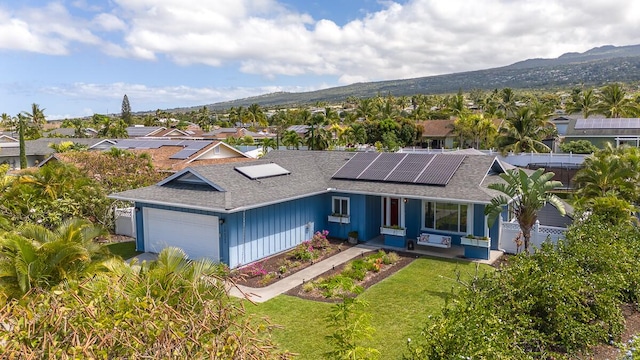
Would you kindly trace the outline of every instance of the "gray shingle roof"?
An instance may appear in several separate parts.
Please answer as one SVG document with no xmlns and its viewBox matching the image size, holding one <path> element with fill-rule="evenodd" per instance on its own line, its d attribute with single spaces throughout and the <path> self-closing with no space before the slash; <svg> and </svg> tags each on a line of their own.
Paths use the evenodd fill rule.
<svg viewBox="0 0 640 360">
<path fill-rule="evenodd" d="M 454 175 L 446 187 L 411 184 L 391 183 L 353 180 L 337 180 L 330 177 L 355 153 L 334 151 L 294 151 L 276 150 L 253 162 L 243 162 L 241 166 L 274 162 L 291 172 L 291 174 L 255 180 L 251 180 L 234 169 L 237 164 L 223 164 L 208 166 L 202 166 L 191 170 L 226 191 L 218 192 L 213 189 L 203 190 L 202 186 L 196 187 L 172 186 L 170 182 L 163 186 L 155 185 L 114 194 L 110 197 L 126 200 L 181 206 L 192 208 L 235 211 L 329 191 L 338 191 L 358 193 L 396 195 L 418 198 L 459 200 L 486 203 L 497 193 L 485 187 L 490 182 L 501 181 L 497 175 L 486 175 L 495 159 L 491 156 L 481 155 L 468 155 Z"/>
<path fill-rule="evenodd" d="M 25 151 L 28 156 L 35 155 L 39 155 L 46 156 L 54 153 L 54 150 L 48 146 L 53 143 L 57 144 L 68 141 L 89 146 L 89 147 L 98 143 L 105 139 L 89 138 L 42 138 L 35 140 L 29 140 L 25 141 Z M 19 156 L 19 147 L 3 147 L 0 153 L 0 157 Z"/>
</svg>

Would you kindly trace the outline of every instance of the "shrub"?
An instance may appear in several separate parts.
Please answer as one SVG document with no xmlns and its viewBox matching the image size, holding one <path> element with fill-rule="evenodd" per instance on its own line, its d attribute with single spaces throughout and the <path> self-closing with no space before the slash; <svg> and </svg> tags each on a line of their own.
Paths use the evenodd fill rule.
<svg viewBox="0 0 640 360">
<path fill-rule="evenodd" d="M 318 257 L 317 252 L 309 240 L 305 241 L 298 245 L 296 247 L 293 251 L 293 257 L 298 260 L 305 261 L 310 261 Z"/>
<path fill-rule="evenodd" d="M 613 224 L 593 216 L 588 222 L 575 224 L 566 235 L 566 241 L 560 241 L 556 249 L 548 243 L 532 256 L 520 255 L 513 257 L 509 264 L 482 278 L 477 277 L 449 302 L 442 315 L 430 319 L 418 339 L 410 343 L 405 358 L 414 359 L 484 358 L 515 359 L 569 357 L 586 350 L 593 345 L 618 339 L 623 329 L 623 319 L 620 308 L 622 302 L 637 303 L 639 299 L 640 273 L 637 266 L 637 259 L 640 255 L 640 230 L 627 223 Z"/>
<path fill-rule="evenodd" d="M 263 262 L 255 262 L 250 264 L 243 269 L 244 274 L 245 274 L 250 277 L 261 276 L 267 275 L 267 271 L 264 267 L 264 266 Z"/>
<path fill-rule="evenodd" d="M 566 143 L 561 143 L 560 146 L 561 151 L 568 153 L 570 152 L 576 154 L 590 154 L 599 151 L 597 147 L 587 140 L 578 140 L 576 141 L 570 141 Z"/>
<path fill-rule="evenodd" d="M 314 249 L 326 249 L 330 244 L 327 238 L 327 237 L 329 233 L 326 229 L 321 231 L 317 231 L 314 235 L 311 240 L 311 245 L 312 245 Z"/>
</svg>

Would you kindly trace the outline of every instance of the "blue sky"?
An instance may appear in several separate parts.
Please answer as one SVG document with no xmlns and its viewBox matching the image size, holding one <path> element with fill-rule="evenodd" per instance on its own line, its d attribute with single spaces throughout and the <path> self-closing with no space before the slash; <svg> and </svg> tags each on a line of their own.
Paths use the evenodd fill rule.
<svg viewBox="0 0 640 360">
<path fill-rule="evenodd" d="M 502 66 L 533 57 L 555 57 L 570 51 L 585 51 L 595 46 L 640 44 L 640 2 L 632 0 L 445 0 L 209 0 L 20 0 L 0 0 L 0 113 L 16 114 L 30 108 L 31 103 L 38 103 L 50 119 L 119 112 L 123 95 L 128 94 L 133 112 L 208 104 L 279 91 L 307 91 L 359 82 L 418 77 Z"/>
</svg>

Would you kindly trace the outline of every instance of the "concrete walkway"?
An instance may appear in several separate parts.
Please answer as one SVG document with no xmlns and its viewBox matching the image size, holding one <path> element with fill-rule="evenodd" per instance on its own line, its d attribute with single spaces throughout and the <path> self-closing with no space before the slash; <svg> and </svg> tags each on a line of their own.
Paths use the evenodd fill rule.
<svg viewBox="0 0 640 360">
<path fill-rule="evenodd" d="M 231 286 L 229 290 L 229 294 L 236 297 L 246 298 L 253 302 L 260 303 L 265 302 L 300 285 L 305 281 L 308 281 L 337 266 L 342 264 L 366 252 L 371 251 L 370 247 L 356 245 L 328 258 L 291 275 L 268 286 L 260 288 L 251 288 L 240 285 L 236 287 Z"/>
</svg>

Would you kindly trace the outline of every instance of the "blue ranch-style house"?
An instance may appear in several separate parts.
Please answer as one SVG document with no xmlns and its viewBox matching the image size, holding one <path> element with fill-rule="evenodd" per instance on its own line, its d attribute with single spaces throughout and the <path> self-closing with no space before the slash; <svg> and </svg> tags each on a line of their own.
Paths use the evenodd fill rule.
<svg viewBox="0 0 640 360">
<path fill-rule="evenodd" d="M 193 259 L 207 257 L 235 268 L 287 250 L 311 238 L 315 231 L 327 229 L 333 237 L 346 238 L 355 231 L 360 242 L 378 242 L 390 247 L 464 247 L 464 255 L 469 258 L 488 259 L 490 250 L 499 250 L 499 220 L 490 227 L 484 208 L 498 192 L 486 188 L 489 184 L 503 180 L 498 175 L 506 170 L 496 157 L 484 155 L 396 153 L 364 153 L 329 151 L 289 151 L 275 150 L 258 160 L 240 163 L 219 164 L 185 169 L 152 186 L 111 194 L 111 198 L 134 202 L 135 209 L 136 243 L 138 251 L 157 252 L 168 246 L 180 247 Z"/>
</svg>

